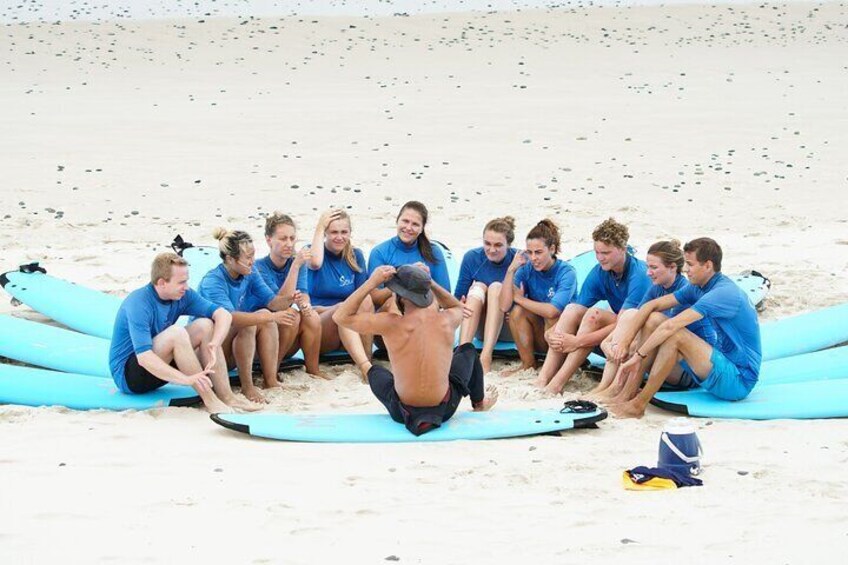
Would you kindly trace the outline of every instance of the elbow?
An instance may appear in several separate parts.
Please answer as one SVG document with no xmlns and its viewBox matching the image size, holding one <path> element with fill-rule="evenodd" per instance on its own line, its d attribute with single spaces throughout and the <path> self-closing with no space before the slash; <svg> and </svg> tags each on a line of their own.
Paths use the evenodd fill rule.
<svg viewBox="0 0 848 565">
<path fill-rule="evenodd" d="M 339 326 L 343 326 L 344 318 L 341 314 L 343 314 L 338 310 L 332 314 L 332 318 L 333 322 L 337 324 Z"/>
</svg>

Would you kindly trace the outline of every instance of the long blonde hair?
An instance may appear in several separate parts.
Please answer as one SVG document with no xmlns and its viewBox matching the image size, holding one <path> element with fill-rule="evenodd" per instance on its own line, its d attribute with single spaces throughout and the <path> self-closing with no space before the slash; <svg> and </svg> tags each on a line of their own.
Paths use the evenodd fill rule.
<svg viewBox="0 0 848 565">
<path fill-rule="evenodd" d="M 341 253 L 342 257 L 347 263 L 351 269 L 358 273 L 362 272 L 363 268 L 358 264 L 353 245 L 349 237 Z M 337 214 L 338 217 L 333 221 L 347 220 L 349 226 L 352 230 L 351 220 L 349 214 L 343 210 L 339 210 Z"/>
</svg>

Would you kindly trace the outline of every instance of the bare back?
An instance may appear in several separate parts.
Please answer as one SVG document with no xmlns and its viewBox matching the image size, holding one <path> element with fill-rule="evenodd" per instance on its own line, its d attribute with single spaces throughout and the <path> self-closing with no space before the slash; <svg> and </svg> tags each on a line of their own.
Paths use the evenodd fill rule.
<svg viewBox="0 0 848 565">
<path fill-rule="evenodd" d="M 410 307 L 382 336 L 387 348 L 395 381 L 395 388 L 400 399 L 405 404 L 416 407 L 435 406 L 442 401 L 448 389 L 448 376 L 451 364 L 455 333 L 458 326 L 456 318 L 432 305 L 427 308 Z"/>
</svg>

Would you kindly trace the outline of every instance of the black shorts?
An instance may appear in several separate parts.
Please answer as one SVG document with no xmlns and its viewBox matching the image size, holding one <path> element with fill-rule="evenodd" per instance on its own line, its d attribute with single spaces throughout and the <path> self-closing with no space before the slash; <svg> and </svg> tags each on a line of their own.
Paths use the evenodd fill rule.
<svg viewBox="0 0 848 565">
<path fill-rule="evenodd" d="M 124 370 L 125 380 L 128 388 L 134 393 L 146 393 L 164 386 L 167 382 L 155 376 L 139 365 L 136 355 L 131 354 L 125 363 Z M 177 367 L 173 361 L 170 366 Z"/>
</svg>

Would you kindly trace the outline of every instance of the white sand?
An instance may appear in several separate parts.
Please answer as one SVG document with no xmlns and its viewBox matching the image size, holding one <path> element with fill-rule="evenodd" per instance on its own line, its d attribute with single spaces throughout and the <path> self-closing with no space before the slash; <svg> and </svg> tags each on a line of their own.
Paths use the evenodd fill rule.
<svg viewBox="0 0 848 565">
<path fill-rule="evenodd" d="M 119 295 L 142 285 L 150 258 L 177 234 L 204 244 L 215 224 L 249 229 L 260 240 L 263 212 L 277 208 L 295 215 L 307 240 L 320 211 L 331 204 L 350 206 L 357 243 L 367 248 L 392 235 L 393 219 L 401 202 L 416 197 L 431 207 L 431 235 L 461 250 L 475 245 L 485 220 L 507 213 L 517 216 L 521 237 L 541 217 L 552 215 L 563 226 L 566 255 L 589 248 L 593 226 L 610 214 L 630 225 L 633 243 L 643 250 L 656 238 L 712 235 L 725 247 L 725 272 L 756 268 L 775 283 L 764 320 L 839 303 L 848 300 L 846 215 L 848 82 L 846 4 L 656 7 L 375 18 L 336 17 L 205 19 L 10 25 L 0 29 L 0 245 L 7 268 L 38 259 L 54 274 Z M 393 555 L 403 562 L 756 562 L 832 562 L 848 548 L 844 470 L 848 452 L 845 421 L 698 421 L 708 458 L 703 487 L 663 493 L 627 493 L 619 483 L 622 469 L 655 462 L 659 430 L 670 415 L 652 408 L 641 422 L 607 420 L 596 430 L 505 441 L 427 445 L 306 445 L 251 440 L 217 427 L 198 409 L 165 409 L 142 413 L 80 412 L 0 406 L 0 556 L 4 562 L 91 561 L 380 562 Z M 310 381 L 302 372 L 291 373 L 272 407 L 284 411 L 373 412 L 381 408 L 346 366 L 332 383 Z M 529 373 L 514 380 L 490 377 L 501 389 L 501 409 L 560 405 L 533 390 Z M 0 312 L 43 318 L 3 301 Z M 592 386 L 583 376 L 568 386 L 568 396 Z"/>
</svg>

